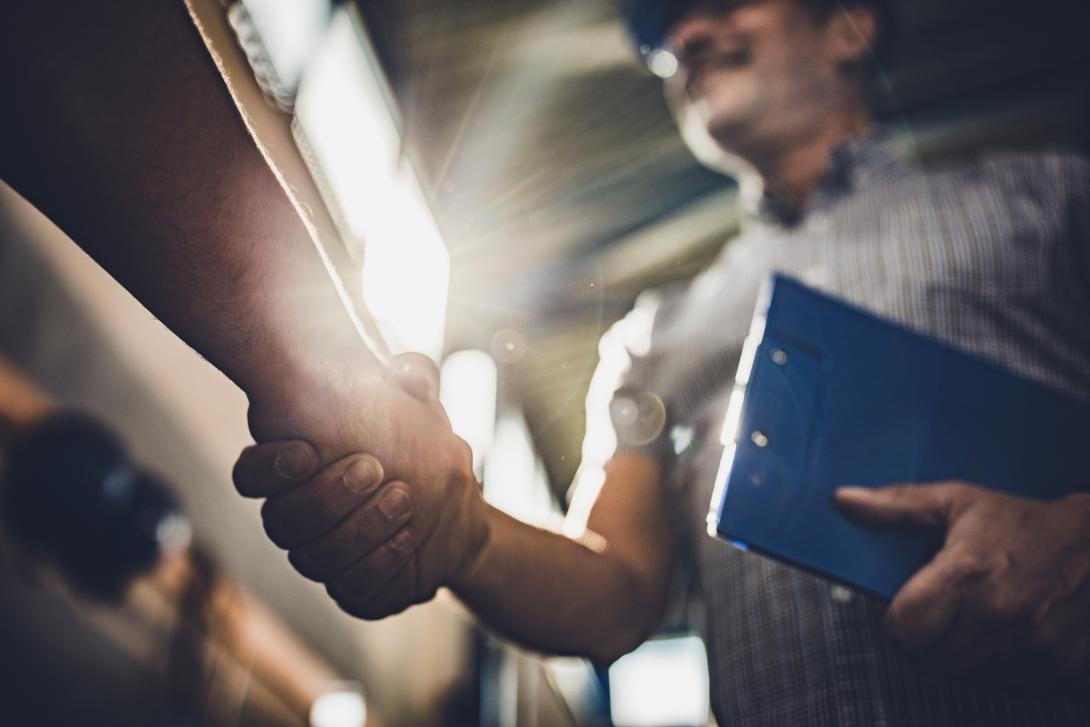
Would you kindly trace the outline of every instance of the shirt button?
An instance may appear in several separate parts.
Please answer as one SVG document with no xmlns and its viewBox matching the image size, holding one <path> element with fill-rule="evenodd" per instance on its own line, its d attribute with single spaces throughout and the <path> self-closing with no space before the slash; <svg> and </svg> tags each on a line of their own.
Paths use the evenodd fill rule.
<svg viewBox="0 0 1090 727">
<path fill-rule="evenodd" d="M 840 585 L 834 585 L 830 587 L 830 598 L 836 603 L 844 605 L 850 604 L 854 599 L 854 593 L 849 589 Z"/>
</svg>

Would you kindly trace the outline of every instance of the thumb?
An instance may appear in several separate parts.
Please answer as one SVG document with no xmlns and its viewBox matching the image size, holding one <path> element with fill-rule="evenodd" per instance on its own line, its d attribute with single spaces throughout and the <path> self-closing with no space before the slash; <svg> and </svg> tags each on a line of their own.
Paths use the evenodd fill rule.
<svg viewBox="0 0 1090 727">
<path fill-rule="evenodd" d="M 439 369 L 431 359 L 423 354 L 410 352 L 395 356 L 391 362 L 391 368 L 396 379 L 402 388 L 419 401 L 429 404 L 437 401 L 439 392 Z"/>
<path fill-rule="evenodd" d="M 835 492 L 834 505 L 846 516 L 863 524 L 875 526 L 908 525 L 919 525 L 936 527 L 946 525 L 952 520 L 956 505 L 960 498 L 960 486 L 951 484 L 935 484 L 931 485 L 894 485 L 875 489 L 856 487 L 841 487 Z"/>
</svg>

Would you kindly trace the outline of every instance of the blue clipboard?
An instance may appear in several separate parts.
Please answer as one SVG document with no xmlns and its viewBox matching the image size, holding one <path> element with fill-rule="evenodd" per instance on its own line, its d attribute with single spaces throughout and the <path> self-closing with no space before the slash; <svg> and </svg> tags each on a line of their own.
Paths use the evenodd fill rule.
<svg viewBox="0 0 1090 727">
<path fill-rule="evenodd" d="M 724 452 L 709 513 L 709 531 L 744 549 L 750 549 L 888 600 L 933 556 L 941 543 L 941 533 L 874 530 L 852 523 L 834 509 L 831 498 L 840 485 L 870 486 L 961 480 L 1018 495 L 1048 499 L 1090 488 L 1090 403 L 1024 378 L 815 291 L 785 276 L 775 275 L 765 288 L 742 356 L 723 431 Z"/>
</svg>

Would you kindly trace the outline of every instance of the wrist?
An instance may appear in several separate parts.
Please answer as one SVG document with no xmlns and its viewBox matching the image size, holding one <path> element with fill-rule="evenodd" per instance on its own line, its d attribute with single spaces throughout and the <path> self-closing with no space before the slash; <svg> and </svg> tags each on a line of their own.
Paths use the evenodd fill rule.
<svg viewBox="0 0 1090 727">
<path fill-rule="evenodd" d="M 330 348 L 320 351 L 310 348 L 306 357 L 292 356 L 274 357 L 244 389 L 250 403 L 248 417 L 251 433 L 258 442 L 295 438 L 320 437 L 320 429 L 335 423 L 337 413 L 361 391 L 378 391 L 376 385 L 389 374 L 360 340 L 339 350 Z"/>
<path fill-rule="evenodd" d="M 457 596 L 462 597 L 479 589 L 482 577 L 488 572 L 488 564 L 492 550 L 497 547 L 497 537 L 501 523 L 502 513 L 490 505 L 477 495 L 478 501 L 475 506 L 476 510 L 469 519 L 471 527 L 467 540 L 467 548 L 459 564 L 453 570 L 446 584 Z"/>
</svg>

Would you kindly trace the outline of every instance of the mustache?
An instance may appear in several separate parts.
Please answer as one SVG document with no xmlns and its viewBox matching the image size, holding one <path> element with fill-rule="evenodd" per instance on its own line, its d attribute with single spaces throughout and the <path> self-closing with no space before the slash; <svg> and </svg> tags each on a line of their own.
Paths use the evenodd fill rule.
<svg viewBox="0 0 1090 727">
<path fill-rule="evenodd" d="M 683 53 L 679 59 L 681 73 L 687 90 L 691 93 L 698 91 L 705 78 L 713 71 L 721 69 L 736 69 L 746 66 L 752 59 L 752 53 L 748 46 L 736 45 L 711 47 L 690 53 Z"/>
</svg>

